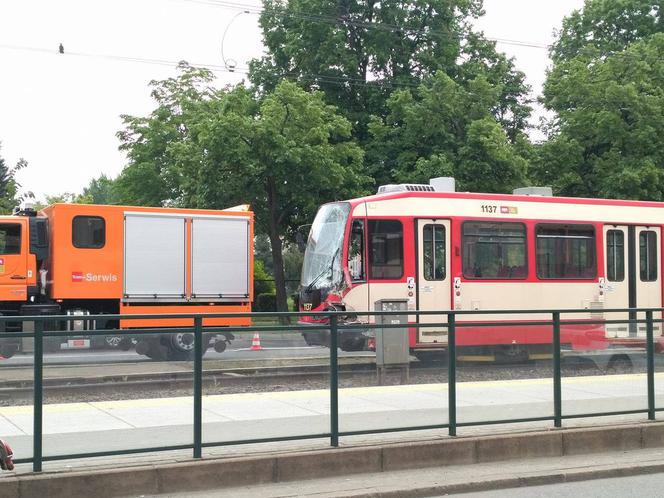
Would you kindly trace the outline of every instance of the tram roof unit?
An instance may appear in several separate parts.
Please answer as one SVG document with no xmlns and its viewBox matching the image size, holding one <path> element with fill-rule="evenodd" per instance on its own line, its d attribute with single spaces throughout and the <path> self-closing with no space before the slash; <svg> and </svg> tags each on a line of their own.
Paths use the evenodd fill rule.
<svg viewBox="0 0 664 498">
<path fill-rule="evenodd" d="M 392 185 L 376 194 L 349 200 L 354 216 L 426 217 L 439 218 L 443 217 L 492 218 L 503 220 L 516 219 L 529 219 L 559 221 L 575 221 L 598 222 L 614 224 L 644 224 L 659 225 L 664 224 L 664 202 L 611 199 L 560 197 L 548 195 L 534 195 L 443 191 L 419 188 L 408 188 L 416 185 L 406 184 L 400 190 L 398 185 Z M 366 202 L 366 213 L 363 208 Z"/>
</svg>

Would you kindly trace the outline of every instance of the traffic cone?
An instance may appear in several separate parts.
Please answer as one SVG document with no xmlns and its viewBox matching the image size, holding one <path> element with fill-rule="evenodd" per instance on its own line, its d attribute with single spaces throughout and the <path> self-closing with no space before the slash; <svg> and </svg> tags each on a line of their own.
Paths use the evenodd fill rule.
<svg viewBox="0 0 664 498">
<path fill-rule="evenodd" d="M 253 336 L 251 348 L 250 349 L 254 351 L 261 350 L 263 349 L 260 342 L 260 337 L 258 332 L 256 332 Z"/>
</svg>

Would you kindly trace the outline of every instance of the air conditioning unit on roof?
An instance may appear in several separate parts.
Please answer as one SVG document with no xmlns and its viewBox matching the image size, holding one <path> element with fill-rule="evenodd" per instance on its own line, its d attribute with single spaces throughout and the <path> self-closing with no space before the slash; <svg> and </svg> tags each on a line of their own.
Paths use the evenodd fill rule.
<svg viewBox="0 0 664 498">
<path fill-rule="evenodd" d="M 452 177 L 439 177 L 430 179 L 430 184 L 393 184 L 383 185 L 378 188 L 378 194 L 397 192 L 455 192 L 455 179 Z"/>
<path fill-rule="evenodd" d="M 433 186 L 424 184 L 390 184 L 386 185 L 383 185 L 378 188 L 378 194 L 397 192 L 404 192 L 408 191 L 413 192 L 434 192 L 435 190 Z"/>
</svg>

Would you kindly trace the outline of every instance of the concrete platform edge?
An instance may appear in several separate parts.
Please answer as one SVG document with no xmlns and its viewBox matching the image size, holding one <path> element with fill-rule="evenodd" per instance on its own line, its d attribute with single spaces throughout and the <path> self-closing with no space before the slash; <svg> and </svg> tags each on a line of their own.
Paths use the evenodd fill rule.
<svg viewBox="0 0 664 498">
<path fill-rule="evenodd" d="M 313 479 L 333 476 L 489 462 L 618 451 L 664 446 L 664 421 L 602 427 L 558 429 L 487 436 L 464 437 L 339 448 L 235 458 L 208 458 L 177 463 L 169 463 L 89 471 L 48 472 L 0 477 L 0 498 L 12 498 L 92 496 L 102 498 L 146 494 L 171 493 Z M 460 489 L 458 484 L 425 489 L 397 490 L 379 496 L 422 496 L 445 493 L 554 483 L 620 475 L 631 475 L 664 471 L 664 464 L 546 473 L 537 476 L 515 477 L 465 483 Z"/>
</svg>

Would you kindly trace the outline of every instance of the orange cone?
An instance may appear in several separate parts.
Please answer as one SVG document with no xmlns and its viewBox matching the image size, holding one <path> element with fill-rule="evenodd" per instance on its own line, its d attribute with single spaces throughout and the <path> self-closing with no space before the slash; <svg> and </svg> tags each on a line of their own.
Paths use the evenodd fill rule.
<svg viewBox="0 0 664 498">
<path fill-rule="evenodd" d="M 263 349 L 260 342 L 260 338 L 259 333 L 256 332 L 253 336 L 251 348 L 250 349 L 255 351 L 257 350 L 261 350 Z"/>
</svg>

